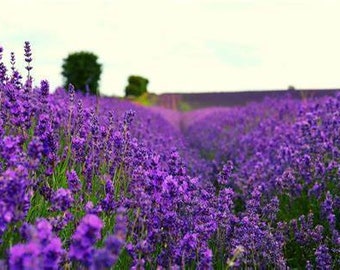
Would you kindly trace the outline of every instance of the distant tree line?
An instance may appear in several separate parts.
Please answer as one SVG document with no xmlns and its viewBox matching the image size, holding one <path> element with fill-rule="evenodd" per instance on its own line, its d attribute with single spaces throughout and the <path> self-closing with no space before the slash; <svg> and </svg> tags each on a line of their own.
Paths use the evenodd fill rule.
<svg viewBox="0 0 340 270">
<path fill-rule="evenodd" d="M 81 51 L 69 54 L 63 61 L 61 74 L 63 75 L 64 79 L 64 86 L 67 90 L 68 84 L 73 84 L 76 90 L 95 95 L 99 93 L 99 81 L 101 76 L 102 70 L 102 65 L 98 61 L 98 56 L 91 52 Z M 128 76 L 128 84 L 125 88 L 125 97 L 132 96 L 137 97 L 142 95 L 147 92 L 147 87 L 149 80 L 140 76 L 134 75 Z"/>
</svg>

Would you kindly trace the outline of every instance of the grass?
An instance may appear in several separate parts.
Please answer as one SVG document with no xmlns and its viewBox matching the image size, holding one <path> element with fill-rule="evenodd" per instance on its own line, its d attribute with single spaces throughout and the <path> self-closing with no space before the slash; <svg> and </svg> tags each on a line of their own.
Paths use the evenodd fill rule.
<svg viewBox="0 0 340 270">
<path fill-rule="evenodd" d="M 152 94 L 148 93 L 145 93 L 141 95 L 142 96 L 132 98 L 132 101 L 138 104 L 148 107 L 156 105 L 157 101 L 157 95 Z"/>
</svg>

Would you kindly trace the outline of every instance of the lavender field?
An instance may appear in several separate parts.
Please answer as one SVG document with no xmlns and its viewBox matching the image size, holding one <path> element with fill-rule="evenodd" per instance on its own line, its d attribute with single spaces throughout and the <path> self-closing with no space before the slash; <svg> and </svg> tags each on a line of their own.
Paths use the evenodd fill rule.
<svg viewBox="0 0 340 270">
<path fill-rule="evenodd" d="M 74 91 L 72 85 L 67 89 L 58 88 L 53 94 L 47 81 L 33 82 L 30 74 L 31 56 L 30 46 L 26 42 L 25 53 L 28 74 L 18 74 L 13 56 L 11 66 L 7 67 L 0 61 L 0 269 L 324 269 L 340 269 L 340 96 L 300 100 L 290 98 L 272 99 L 235 108 L 211 108 L 182 113 L 160 108 L 147 108 L 123 100 L 105 97 L 87 96 Z"/>
</svg>

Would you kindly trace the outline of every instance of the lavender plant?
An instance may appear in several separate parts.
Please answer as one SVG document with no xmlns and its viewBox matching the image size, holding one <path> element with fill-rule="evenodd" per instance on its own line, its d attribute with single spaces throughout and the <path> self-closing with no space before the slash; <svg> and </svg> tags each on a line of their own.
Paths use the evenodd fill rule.
<svg viewBox="0 0 340 270">
<path fill-rule="evenodd" d="M 32 68 L 32 53 L 29 42 L 25 42 L 24 50 L 28 73 L 24 84 L 15 67 L 15 56 L 11 56 L 11 74 L 1 61 L 3 50 L 0 46 L 0 262 L 2 268 L 17 269 L 255 269 L 277 268 L 336 269 L 340 262 L 339 211 L 340 207 L 339 164 L 340 96 L 300 101 L 287 97 L 282 100 L 270 99 L 238 108 L 214 108 L 184 113 L 174 112 L 159 108 L 148 109 L 126 101 L 112 98 L 101 98 L 75 93 L 72 85 L 67 89 L 59 88 L 53 93 L 49 93 L 49 84 L 44 80 L 36 87 L 30 72 Z"/>
</svg>

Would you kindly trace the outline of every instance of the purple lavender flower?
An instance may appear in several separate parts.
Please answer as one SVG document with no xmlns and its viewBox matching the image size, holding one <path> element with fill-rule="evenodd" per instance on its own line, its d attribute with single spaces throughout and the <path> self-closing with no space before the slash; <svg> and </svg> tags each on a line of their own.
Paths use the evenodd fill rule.
<svg viewBox="0 0 340 270">
<path fill-rule="evenodd" d="M 212 249 L 207 248 L 203 250 L 202 250 L 200 255 L 201 259 L 199 262 L 198 267 L 198 269 L 205 270 L 213 269 L 213 264 L 212 266 L 213 258 L 213 254 L 211 250 Z"/>
<path fill-rule="evenodd" d="M 321 210 L 323 217 L 325 217 L 328 221 L 331 228 L 332 229 L 334 229 L 336 224 L 336 217 L 334 213 L 333 206 L 334 203 L 333 198 L 330 192 L 328 191 L 327 191 L 325 200 L 324 201 L 321 206 Z"/>
<path fill-rule="evenodd" d="M 68 88 L 69 96 L 69 100 L 72 105 L 74 102 L 75 93 L 74 86 L 71 84 L 70 83 Z"/>
<path fill-rule="evenodd" d="M 30 43 L 31 42 L 25 41 L 24 47 L 24 51 L 25 61 L 27 64 L 25 68 L 27 71 L 27 79 L 25 83 L 25 92 L 29 92 L 32 88 L 32 80 L 30 72 L 31 71 L 33 67 L 30 65 L 32 61 L 32 53 Z"/>
<path fill-rule="evenodd" d="M 9 254 L 9 263 L 10 269 L 59 269 L 59 265 L 64 252 L 62 246 L 61 240 L 53 235 L 52 230 L 51 224 L 44 219 L 41 219 L 37 221 L 35 226 L 27 226 L 24 230 L 26 235 L 27 243 L 14 245 L 10 250 Z"/>
<path fill-rule="evenodd" d="M 92 201 L 88 201 L 85 205 L 85 210 L 87 214 L 93 214 L 92 212 L 94 208 L 94 205 Z"/>
<path fill-rule="evenodd" d="M 230 179 L 229 179 L 231 175 L 233 168 L 233 162 L 229 160 L 224 166 L 223 164 L 223 168 L 222 170 L 218 176 L 218 183 L 221 185 L 227 185 Z"/>
<path fill-rule="evenodd" d="M 0 222 L 1 226 L 0 235 L 2 234 L 2 229 L 6 228 L 6 224 L 13 222 L 18 221 L 22 219 L 26 216 L 29 205 L 28 206 L 32 193 L 28 191 L 28 187 L 30 183 L 28 177 L 28 173 L 27 168 L 20 165 L 13 169 L 8 169 L 0 175 L 0 191 L 1 195 L 0 202 Z"/>
<path fill-rule="evenodd" d="M 50 222 L 53 227 L 53 229 L 55 232 L 59 232 L 60 231 L 67 225 L 72 221 L 74 221 L 74 218 L 72 213 L 68 211 L 65 211 L 64 213 L 58 216 L 50 218 Z"/>
<path fill-rule="evenodd" d="M 313 229 L 315 230 L 310 230 L 306 231 L 313 240 L 313 241 L 317 243 L 321 243 L 322 239 L 323 241 L 323 237 L 324 227 L 322 225 L 318 225 Z"/>
<path fill-rule="evenodd" d="M 306 268 L 304 269 L 309 270 L 313 270 L 314 268 L 310 261 L 308 260 L 307 259 Z"/>
<path fill-rule="evenodd" d="M 66 172 L 66 174 L 68 182 L 69 189 L 73 192 L 71 193 L 76 193 L 81 190 L 81 183 L 79 178 L 75 170 L 71 170 L 71 171 Z"/>
<path fill-rule="evenodd" d="M 95 252 L 93 256 L 93 260 L 90 266 L 90 269 L 93 270 L 103 270 L 110 269 L 114 264 L 117 259 L 117 258 L 114 257 L 108 249 L 104 248 L 100 249 L 95 250 Z"/>
<path fill-rule="evenodd" d="M 316 263 L 317 269 L 332 269 L 332 259 L 329 253 L 329 250 L 327 246 L 325 245 L 320 245 L 315 252 L 316 259 Z"/>
<path fill-rule="evenodd" d="M 124 208 L 120 207 L 117 211 L 115 230 L 114 234 L 107 237 L 104 248 L 99 249 L 95 251 L 93 258 L 91 262 L 90 269 L 108 269 L 114 265 L 117 260 L 120 253 L 124 244 L 125 244 L 126 230 L 127 225 L 125 215 L 124 217 L 125 212 Z"/>
<path fill-rule="evenodd" d="M 309 197 L 310 196 L 313 195 L 317 197 L 318 199 L 320 196 L 322 191 L 322 187 L 317 181 L 313 186 L 308 192 Z"/>
<path fill-rule="evenodd" d="M 87 214 L 91 214 L 98 215 L 103 211 L 102 206 L 103 205 L 96 205 L 95 207 L 92 201 L 88 201 L 85 205 L 85 209 L 84 209 L 86 213 Z M 105 208 L 104 209 L 105 211 Z"/>
<path fill-rule="evenodd" d="M 324 215 L 326 215 L 332 212 L 333 210 L 333 201 L 331 193 L 328 191 L 327 191 L 325 200 L 324 201 L 322 204 L 322 213 L 323 211 Z"/>
<path fill-rule="evenodd" d="M 124 124 L 127 125 L 131 124 L 131 122 L 132 122 L 135 115 L 135 111 L 131 110 L 128 110 L 128 111 L 124 113 Z"/>
<path fill-rule="evenodd" d="M 103 179 L 105 184 L 105 190 L 106 194 L 113 195 L 114 193 L 114 187 L 113 180 L 112 180 L 110 175 L 104 175 Z"/>
<path fill-rule="evenodd" d="M 11 52 L 11 57 L 10 61 L 12 72 L 16 71 L 15 70 L 15 62 L 16 64 L 15 56 L 14 52 Z"/>
<path fill-rule="evenodd" d="M 43 144 L 40 139 L 36 138 L 34 138 L 30 141 L 32 142 L 29 142 L 27 152 L 28 156 L 32 159 L 32 166 L 35 167 L 40 163 L 40 159 L 42 158 L 44 147 L 43 149 Z"/>
<path fill-rule="evenodd" d="M 5 65 L 4 65 L 2 61 L 1 62 L 2 58 L 3 48 L 0 44 L 0 62 L 1 60 L 0 64 L 0 84 L 1 86 L 6 79 L 6 75 L 7 69 Z"/>
<path fill-rule="evenodd" d="M 115 228 L 115 235 L 118 240 L 122 243 L 125 241 L 127 230 L 127 220 L 125 214 L 126 216 L 126 209 L 123 207 L 119 207 L 117 210 Z M 115 252 L 117 251 L 116 249 Z"/>
<path fill-rule="evenodd" d="M 25 61 L 27 62 L 28 66 L 29 64 L 32 60 L 32 53 L 30 43 L 31 42 L 25 41 L 24 52 L 25 52 L 24 57 L 25 55 Z M 31 69 L 32 68 L 27 66 L 26 68 L 28 71 L 31 70 Z"/>
<path fill-rule="evenodd" d="M 100 233 L 103 226 L 103 223 L 99 217 L 92 214 L 88 214 L 84 217 L 83 217 L 74 234 L 72 237 L 72 242 L 70 247 L 69 256 L 73 260 L 75 260 L 83 263 L 84 265 L 89 266 L 92 261 L 94 247 L 93 246 L 100 237 Z"/>
<path fill-rule="evenodd" d="M 73 199 L 71 191 L 69 189 L 59 188 L 53 195 L 52 200 L 52 204 L 53 204 L 52 208 L 59 211 L 64 211 L 68 209 L 73 205 L 74 199 Z"/>
<path fill-rule="evenodd" d="M 12 247 L 9 252 L 9 265 L 10 269 L 17 270 L 25 269 L 26 270 L 30 270 L 39 269 L 39 268 L 42 264 L 40 256 L 39 256 L 41 251 L 40 247 L 41 246 L 37 243 L 31 242 L 33 243 L 25 244 L 18 244 Z"/>
<path fill-rule="evenodd" d="M 263 208 L 262 213 L 265 216 L 272 222 L 276 220 L 276 217 L 279 210 L 279 200 L 275 195 L 275 197 L 271 199 L 269 203 Z"/>
<path fill-rule="evenodd" d="M 131 270 L 136 270 L 145 269 L 145 260 L 143 259 L 135 259 L 133 262 L 133 264 L 131 268 Z"/>
<path fill-rule="evenodd" d="M 41 97 L 46 98 L 47 98 L 47 97 L 49 93 L 49 85 L 48 81 L 44 80 L 41 81 L 40 89 Z M 44 102 L 46 102 L 45 99 Z"/>
<path fill-rule="evenodd" d="M 54 269 L 58 269 L 58 265 L 61 259 L 61 255 L 63 254 L 62 244 L 60 239 L 52 234 L 52 225 L 44 219 L 41 219 L 36 222 L 37 237 L 41 246 L 42 258 L 43 264 L 45 268 Z"/>
</svg>

